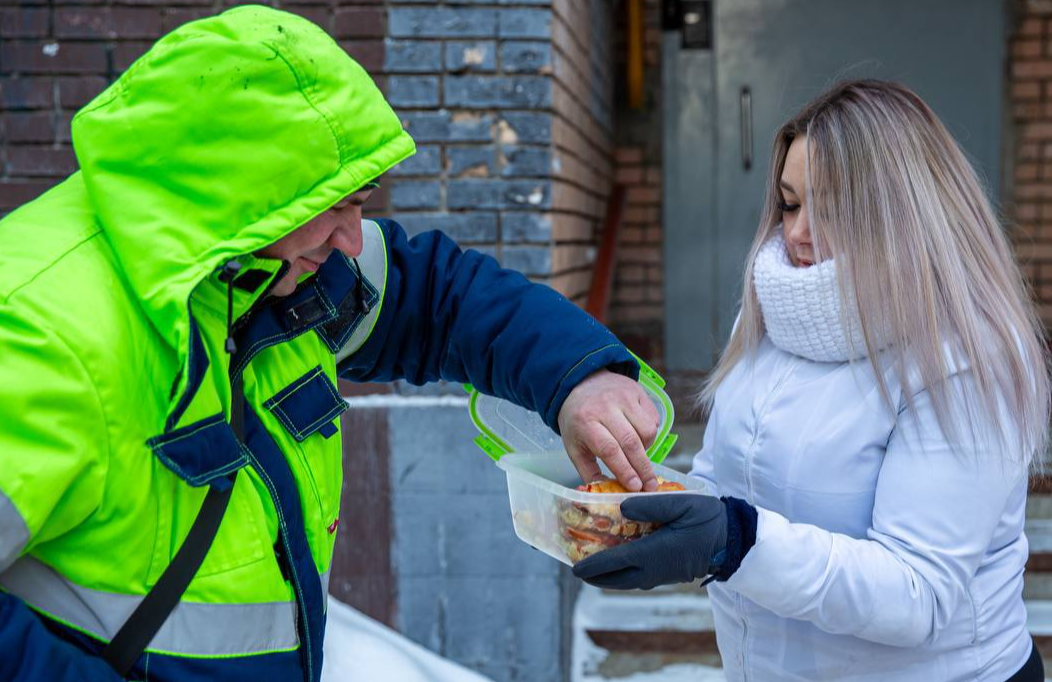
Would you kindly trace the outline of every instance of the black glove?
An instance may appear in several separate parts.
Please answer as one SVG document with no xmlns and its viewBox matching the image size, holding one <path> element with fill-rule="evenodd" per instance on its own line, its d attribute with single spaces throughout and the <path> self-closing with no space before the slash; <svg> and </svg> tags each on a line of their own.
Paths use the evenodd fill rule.
<svg viewBox="0 0 1052 682">
<path fill-rule="evenodd" d="M 597 587 L 612 589 L 651 589 L 659 585 L 688 582 L 709 575 L 718 580 L 726 580 L 737 568 L 745 554 L 755 541 L 756 513 L 754 508 L 741 500 L 691 494 L 655 494 L 635 496 L 626 500 L 621 505 L 622 514 L 628 519 L 660 523 L 661 527 L 647 536 L 600 552 L 577 563 L 573 568 L 574 575 Z"/>
</svg>

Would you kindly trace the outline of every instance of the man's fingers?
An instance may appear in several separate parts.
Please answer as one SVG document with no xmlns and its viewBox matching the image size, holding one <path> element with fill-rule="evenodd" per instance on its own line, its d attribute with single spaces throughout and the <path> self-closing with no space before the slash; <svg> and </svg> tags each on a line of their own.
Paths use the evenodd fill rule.
<svg viewBox="0 0 1052 682">
<path fill-rule="evenodd" d="M 660 425 L 660 420 L 657 410 L 649 399 L 644 395 L 636 398 L 625 410 L 625 415 L 641 438 L 644 447 L 649 448 L 655 441 Z"/>
<path fill-rule="evenodd" d="M 657 489 L 658 483 L 652 468 L 639 432 L 623 413 L 616 413 L 610 419 L 611 423 L 608 428 L 617 441 L 621 451 L 627 459 L 636 476 L 642 481 L 642 490 L 652 491 Z"/>
<path fill-rule="evenodd" d="M 583 483 L 587 484 L 602 476 L 602 472 L 596 461 L 596 457 L 578 442 L 564 442 L 569 456 Z"/>
<path fill-rule="evenodd" d="M 632 492 L 636 492 L 642 489 L 643 482 L 625 454 L 620 443 L 606 426 L 598 422 L 594 422 L 588 426 L 583 435 L 584 439 L 584 447 L 595 456 L 601 459 L 625 488 Z M 626 421 L 625 419 L 625 427 L 629 428 Z"/>
</svg>

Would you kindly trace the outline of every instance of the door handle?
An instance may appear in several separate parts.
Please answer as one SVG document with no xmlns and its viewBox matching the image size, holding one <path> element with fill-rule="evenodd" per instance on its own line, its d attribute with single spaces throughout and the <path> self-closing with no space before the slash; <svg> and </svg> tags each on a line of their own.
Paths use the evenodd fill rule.
<svg viewBox="0 0 1052 682">
<path fill-rule="evenodd" d="M 752 162 L 752 111 L 751 92 L 749 87 L 747 86 L 741 88 L 740 99 L 741 150 L 743 169 L 747 171 L 751 170 Z"/>
</svg>

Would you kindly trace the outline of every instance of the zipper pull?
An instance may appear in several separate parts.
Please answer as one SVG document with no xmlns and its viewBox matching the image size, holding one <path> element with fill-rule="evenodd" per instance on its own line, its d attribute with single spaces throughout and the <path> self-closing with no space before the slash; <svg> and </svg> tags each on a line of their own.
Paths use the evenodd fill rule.
<svg viewBox="0 0 1052 682">
<path fill-rule="evenodd" d="M 220 281 L 227 283 L 227 337 L 225 341 L 225 351 L 232 356 L 236 351 L 236 344 L 233 337 L 233 282 L 241 268 L 240 262 L 235 259 L 232 259 L 223 265 L 222 270 L 219 276 Z"/>
</svg>

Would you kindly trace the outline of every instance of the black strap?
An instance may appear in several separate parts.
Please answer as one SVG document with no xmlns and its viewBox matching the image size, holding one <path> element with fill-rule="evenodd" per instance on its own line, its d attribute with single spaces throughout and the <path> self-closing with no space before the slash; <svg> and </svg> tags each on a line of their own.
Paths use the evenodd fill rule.
<svg viewBox="0 0 1052 682">
<path fill-rule="evenodd" d="M 199 569 L 214 540 L 229 502 L 237 472 L 229 475 L 231 486 L 222 491 L 210 486 L 200 510 L 187 536 L 171 562 L 157 582 L 102 652 L 102 656 L 117 673 L 125 677 L 180 601 L 182 596 Z M 244 395 L 241 380 L 239 375 L 232 384 L 231 425 L 240 443 L 244 441 L 243 423 L 244 409 Z"/>
</svg>

